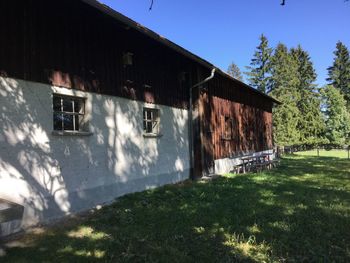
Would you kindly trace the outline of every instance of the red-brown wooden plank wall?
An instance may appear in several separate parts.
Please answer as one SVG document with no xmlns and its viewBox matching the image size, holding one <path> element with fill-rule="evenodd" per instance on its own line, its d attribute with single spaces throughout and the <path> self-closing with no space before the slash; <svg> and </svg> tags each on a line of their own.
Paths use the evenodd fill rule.
<svg viewBox="0 0 350 263">
<path fill-rule="evenodd" d="M 273 148 L 272 147 L 272 113 L 261 110 L 247 105 L 241 104 L 217 97 L 213 97 L 213 106 L 214 106 L 211 117 L 213 128 L 212 138 L 214 147 L 214 158 L 218 159 L 226 157 L 240 155 L 244 153 L 256 152 Z M 223 139 L 224 123 L 224 117 L 228 117 L 232 119 L 234 123 L 233 135 L 232 139 L 227 140 Z"/>
<path fill-rule="evenodd" d="M 206 149 L 213 148 L 212 154 L 214 159 L 236 156 L 249 153 L 272 149 L 273 145 L 272 128 L 272 110 L 273 104 L 270 100 L 250 91 L 243 91 L 235 83 L 220 76 L 216 76 L 208 85 L 201 97 L 204 109 L 201 118 L 201 124 L 204 136 L 209 137 L 204 139 L 206 142 L 204 146 Z M 232 139 L 223 139 L 223 134 L 225 126 L 225 117 L 230 118 L 233 122 Z M 210 140 L 212 145 L 207 145 Z M 211 96 L 205 96 L 206 92 Z"/>
</svg>

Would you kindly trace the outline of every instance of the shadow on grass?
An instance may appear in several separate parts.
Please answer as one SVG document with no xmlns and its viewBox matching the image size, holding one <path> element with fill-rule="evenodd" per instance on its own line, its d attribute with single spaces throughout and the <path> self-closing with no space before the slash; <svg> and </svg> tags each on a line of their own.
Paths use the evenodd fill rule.
<svg viewBox="0 0 350 263">
<path fill-rule="evenodd" d="M 332 158 L 301 157 L 286 157 L 279 168 L 267 173 L 240 175 L 229 175 L 210 182 L 186 182 L 182 184 L 163 187 L 159 189 L 124 196 L 112 205 L 103 208 L 87 219 L 82 221 L 50 229 L 44 234 L 29 238 L 28 246 L 8 249 L 7 256 L 2 260 L 12 262 L 81 262 L 85 261 L 104 262 L 108 261 L 117 262 L 239 262 L 282 261 L 295 262 L 326 262 L 330 261 L 343 262 L 350 261 L 350 177 L 350 161 Z"/>
</svg>

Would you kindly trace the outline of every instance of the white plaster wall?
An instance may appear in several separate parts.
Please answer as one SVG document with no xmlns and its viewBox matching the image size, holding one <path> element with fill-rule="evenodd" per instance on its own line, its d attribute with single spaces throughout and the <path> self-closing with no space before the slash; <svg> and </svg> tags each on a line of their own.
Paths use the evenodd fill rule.
<svg viewBox="0 0 350 263">
<path fill-rule="evenodd" d="M 188 111 L 164 106 L 146 104 L 121 98 L 65 89 L 37 83 L 0 77 L 0 197 L 24 206 L 24 213 L 21 227 L 26 227 L 37 223 L 89 208 L 97 204 L 110 201 L 121 195 L 187 179 L 189 175 L 188 118 Z M 92 136 L 53 136 L 52 95 L 53 93 L 58 93 L 85 97 L 87 117 Z M 142 112 L 144 106 L 160 108 L 160 131 L 164 135 L 160 138 L 144 138 L 142 132 Z"/>
<path fill-rule="evenodd" d="M 241 158 L 242 157 L 234 157 L 230 158 L 226 158 L 215 160 L 215 172 L 218 174 L 226 174 L 232 171 L 234 166 L 238 165 L 242 163 Z M 269 150 L 259 152 L 251 153 L 250 155 L 254 156 L 258 156 L 264 154 L 271 154 L 270 158 L 271 160 L 275 159 L 275 154 L 273 153 L 273 149 Z"/>
</svg>

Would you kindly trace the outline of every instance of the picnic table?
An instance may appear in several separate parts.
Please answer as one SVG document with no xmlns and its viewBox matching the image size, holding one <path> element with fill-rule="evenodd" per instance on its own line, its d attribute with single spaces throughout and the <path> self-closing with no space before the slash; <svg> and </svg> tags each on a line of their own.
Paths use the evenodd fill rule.
<svg viewBox="0 0 350 263">
<path fill-rule="evenodd" d="M 257 160 L 256 156 L 246 156 L 241 158 L 242 163 L 242 167 L 243 173 L 246 173 L 246 171 L 249 171 L 253 165 L 254 165 Z"/>
<path fill-rule="evenodd" d="M 272 162 L 270 156 L 274 154 L 270 153 L 265 153 L 263 154 L 257 155 L 253 155 L 245 156 L 241 158 L 242 164 L 242 172 L 245 173 L 248 171 L 253 170 L 251 169 L 261 170 L 265 168 L 270 168 L 272 164 Z"/>
</svg>

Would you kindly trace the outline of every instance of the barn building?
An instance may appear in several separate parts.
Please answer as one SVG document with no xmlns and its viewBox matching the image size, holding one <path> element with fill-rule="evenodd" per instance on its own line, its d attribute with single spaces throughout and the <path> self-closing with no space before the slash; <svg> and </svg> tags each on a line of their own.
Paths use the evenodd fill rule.
<svg viewBox="0 0 350 263">
<path fill-rule="evenodd" d="M 26 227 L 90 208 L 125 194 L 214 173 L 227 173 L 243 154 L 271 152 L 273 148 L 272 119 L 272 107 L 278 101 L 229 76 L 210 63 L 95 0 L 12 0 L 0 2 L 0 31 L 1 35 L 0 48 L 0 210 L 4 211 L 0 225 L 1 235 L 5 235 Z"/>
</svg>

